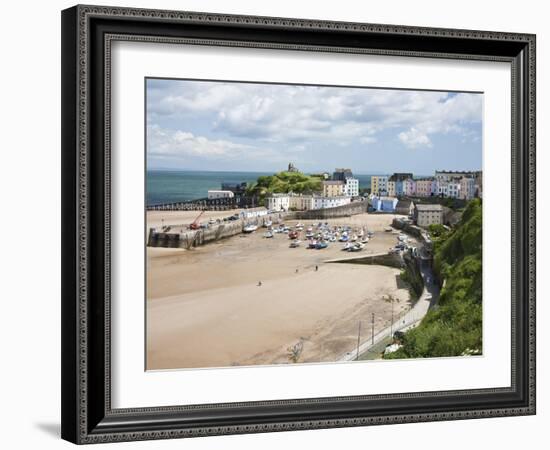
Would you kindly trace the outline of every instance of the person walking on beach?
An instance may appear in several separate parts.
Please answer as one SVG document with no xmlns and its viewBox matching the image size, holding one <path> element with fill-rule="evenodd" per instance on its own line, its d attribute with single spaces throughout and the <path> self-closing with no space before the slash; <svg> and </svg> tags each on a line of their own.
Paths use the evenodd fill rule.
<svg viewBox="0 0 550 450">
<path fill-rule="evenodd" d="M 315 271 L 318 271 L 318 265 L 315 266 Z"/>
<path fill-rule="evenodd" d="M 298 273 L 299 270 L 298 269 L 297 267 L 295 273 Z"/>
<path fill-rule="evenodd" d="M 262 286 L 262 282 L 260 281 L 259 281 L 257 286 L 260 287 Z"/>
</svg>

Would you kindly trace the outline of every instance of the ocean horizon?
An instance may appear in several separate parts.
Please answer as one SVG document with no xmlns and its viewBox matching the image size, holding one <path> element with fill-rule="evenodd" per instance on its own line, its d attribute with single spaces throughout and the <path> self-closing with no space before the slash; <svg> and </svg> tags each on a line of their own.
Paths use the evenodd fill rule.
<svg viewBox="0 0 550 450">
<path fill-rule="evenodd" d="M 259 176 L 272 175 L 277 172 L 221 171 L 181 170 L 177 169 L 149 169 L 146 173 L 146 201 L 147 205 L 188 201 L 207 197 L 208 190 L 221 189 L 221 183 L 228 183 L 255 182 Z M 360 189 L 371 188 L 371 177 L 375 175 L 386 175 L 381 173 L 363 174 L 354 173 L 354 177 L 358 179 Z"/>
</svg>

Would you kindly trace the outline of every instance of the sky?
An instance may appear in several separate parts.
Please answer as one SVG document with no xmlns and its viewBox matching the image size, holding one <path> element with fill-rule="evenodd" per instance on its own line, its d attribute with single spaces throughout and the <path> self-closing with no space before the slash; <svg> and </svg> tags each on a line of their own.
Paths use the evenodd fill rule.
<svg viewBox="0 0 550 450">
<path fill-rule="evenodd" d="M 483 94 L 389 89 L 337 87 L 184 80 L 146 79 L 147 145 L 147 169 L 161 169 L 276 172 L 285 169 L 290 161 L 305 173 L 332 172 L 335 167 L 346 167 L 359 174 L 390 174 L 394 172 L 410 172 L 420 175 L 430 175 L 436 170 L 478 170 L 482 168 L 482 122 Z"/>
</svg>

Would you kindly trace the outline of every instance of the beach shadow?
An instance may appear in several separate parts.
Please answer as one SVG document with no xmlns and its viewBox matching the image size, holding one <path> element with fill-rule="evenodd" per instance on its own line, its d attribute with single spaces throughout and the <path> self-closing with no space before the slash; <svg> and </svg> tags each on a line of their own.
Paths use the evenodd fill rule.
<svg viewBox="0 0 550 450">
<path fill-rule="evenodd" d="M 35 424 L 36 428 L 49 435 L 53 437 L 59 438 L 61 435 L 61 427 L 59 423 L 37 423 Z"/>
<path fill-rule="evenodd" d="M 396 280 L 396 284 L 398 289 L 408 289 L 409 287 L 409 285 L 405 282 L 402 279 L 399 273 L 395 276 Z"/>
</svg>

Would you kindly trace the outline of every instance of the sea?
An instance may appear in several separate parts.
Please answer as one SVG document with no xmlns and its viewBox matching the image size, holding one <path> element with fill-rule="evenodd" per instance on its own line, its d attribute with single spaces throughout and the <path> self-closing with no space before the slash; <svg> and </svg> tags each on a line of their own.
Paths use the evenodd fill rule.
<svg viewBox="0 0 550 450">
<path fill-rule="evenodd" d="M 207 197 L 207 190 L 213 190 L 220 189 L 222 182 L 232 183 L 251 182 L 255 182 L 259 176 L 266 175 L 272 175 L 274 172 L 240 172 L 218 171 L 198 171 L 176 170 L 148 170 L 146 180 L 147 184 L 146 193 L 146 197 L 147 205 L 151 205 L 176 202 L 188 201 Z M 371 179 L 371 175 L 353 175 L 358 179 L 360 189 L 365 188 L 370 188 Z"/>
</svg>

